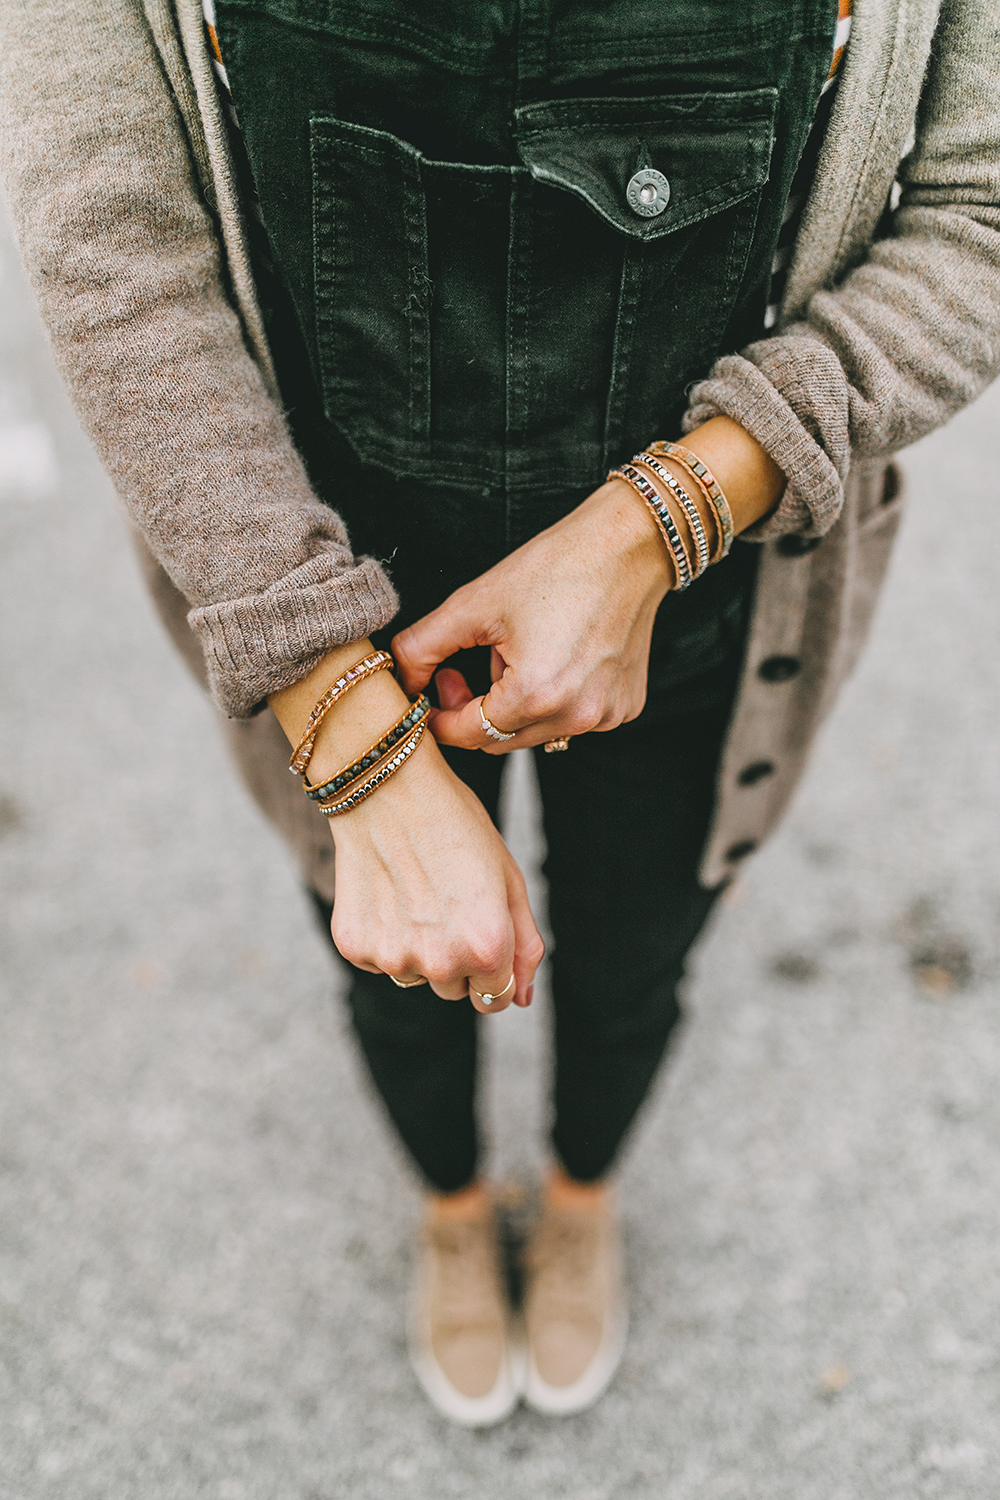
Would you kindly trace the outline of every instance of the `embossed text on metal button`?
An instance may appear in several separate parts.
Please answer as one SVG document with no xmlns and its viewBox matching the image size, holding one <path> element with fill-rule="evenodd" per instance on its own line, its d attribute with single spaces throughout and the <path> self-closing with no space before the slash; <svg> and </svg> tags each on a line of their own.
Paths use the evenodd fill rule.
<svg viewBox="0 0 1000 1500">
<path fill-rule="evenodd" d="M 666 177 L 654 168 L 645 168 L 636 172 L 627 185 L 626 194 L 629 205 L 636 214 L 643 217 L 651 217 L 660 215 L 667 206 L 670 198 L 670 186 Z"/>
</svg>

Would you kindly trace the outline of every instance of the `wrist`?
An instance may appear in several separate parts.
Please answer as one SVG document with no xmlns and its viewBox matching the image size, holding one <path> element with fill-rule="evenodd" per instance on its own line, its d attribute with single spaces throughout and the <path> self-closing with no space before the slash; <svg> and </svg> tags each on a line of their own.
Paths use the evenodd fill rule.
<svg viewBox="0 0 1000 1500">
<path fill-rule="evenodd" d="M 727 498 L 733 518 L 734 531 L 738 534 L 768 515 L 778 503 L 787 483 L 787 477 L 761 445 L 743 428 L 729 417 L 720 416 L 711 419 L 683 439 L 683 444 L 709 467 Z"/>
<path fill-rule="evenodd" d="M 406 710 L 408 699 L 390 671 L 382 670 L 356 683 L 328 712 L 320 725 L 306 775 L 310 783 L 315 786 L 332 777 L 363 754 Z M 314 706 L 332 684 L 360 660 L 374 653 L 370 640 L 363 640 L 340 647 L 329 653 L 303 678 L 289 688 L 271 696 L 269 703 L 292 745 L 298 744 Z"/>
<path fill-rule="evenodd" d="M 395 827 L 411 827 L 422 811 L 435 802 L 435 790 L 440 787 L 442 774 L 450 778 L 452 774 L 431 734 L 427 731 L 407 761 L 372 794 L 348 812 L 327 820 L 336 846 L 340 848 L 369 843 Z"/>
<path fill-rule="evenodd" d="M 599 525 L 602 550 L 606 551 L 611 546 L 644 593 L 658 604 L 675 583 L 674 565 L 666 549 L 654 519 L 641 499 L 626 481 L 612 478 L 593 493 L 580 509 L 591 508 Z"/>
</svg>

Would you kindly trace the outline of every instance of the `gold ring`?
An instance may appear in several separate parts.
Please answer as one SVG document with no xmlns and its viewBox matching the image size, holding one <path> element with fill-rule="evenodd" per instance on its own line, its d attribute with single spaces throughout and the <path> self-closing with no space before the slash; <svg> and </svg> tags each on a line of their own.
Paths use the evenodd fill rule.
<svg viewBox="0 0 1000 1500">
<path fill-rule="evenodd" d="M 563 736 L 544 742 L 544 749 L 546 753 L 562 752 L 568 750 L 570 740 L 571 736 Z"/>
<path fill-rule="evenodd" d="M 479 708 L 483 730 L 488 736 L 497 741 L 508 741 L 515 737 L 516 731 L 506 732 L 499 730 L 488 718 L 485 714 L 483 707 L 483 701 L 481 698 Z"/>
<path fill-rule="evenodd" d="M 423 977 L 419 977 L 413 980 L 408 981 L 400 979 L 393 975 L 388 976 L 396 986 L 405 989 L 420 986 L 428 983 L 427 979 Z"/>
<path fill-rule="evenodd" d="M 490 1006 L 494 1001 L 504 997 L 514 984 L 515 978 L 513 972 L 510 979 L 501 992 L 491 993 L 488 992 L 482 993 L 469 984 L 470 992 L 478 997 L 484 1005 Z"/>
</svg>

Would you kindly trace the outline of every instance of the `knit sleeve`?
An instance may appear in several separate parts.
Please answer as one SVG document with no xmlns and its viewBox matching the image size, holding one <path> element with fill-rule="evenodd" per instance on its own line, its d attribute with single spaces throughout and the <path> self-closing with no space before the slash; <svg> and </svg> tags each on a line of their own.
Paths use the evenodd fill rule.
<svg viewBox="0 0 1000 1500">
<path fill-rule="evenodd" d="M 248 717 L 274 692 L 303 676 L 325 652 L 386 624 L 398 608 L 394 591 L 379 562 L 353 556 L 342 520 L 315 496 L 280 409 L 244 343 L 241 325 L 227 293 L 216 226 L 199 192 L 179 116 L 138 0 L 5 0 L 0 9 L 0 169 L 17 236 L 57 361 L 81 420 L 147 544 L 191 605 L 190 622 L 203 646 L 214 697 L 230 716 Z"/>
<path fill-rule="evenodd" d="M 786 492 L 774 513 L 743 535 L 759 541 L 790 532 L 822 536 L 838 518 L 850 458 L 889 455 L 945 423 L 1000 374 L 1000 113 L 995 106 L 1000 82 L 1000 10 L 971 0 L 956 0 L 944 9 L 921 102 L 914 148 L 899 170 L 901 196 L 886 233 L 836 287 L 815 292 L 795 322 L 779 334 L 719 360 L 706 379 L 693 388 L 684 428 L 688 432 L 715 414 L 729 415 L 754 436 L 787 474 Z"/>
</svg>

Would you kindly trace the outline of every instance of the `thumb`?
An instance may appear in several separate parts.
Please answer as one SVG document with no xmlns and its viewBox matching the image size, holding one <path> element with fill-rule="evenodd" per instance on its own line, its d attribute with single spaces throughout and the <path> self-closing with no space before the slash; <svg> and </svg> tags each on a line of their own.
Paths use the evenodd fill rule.
<svg viewBox="0 0 1000 1500">
<path fill-rule="evenodd" d="M 442 668 L 435 676 L 435 682 L 438 692 L 439 703 L 442 710 L 459 710 L 472 700 L 473 695 L 463 674 L 454 668 Z"/>
<path fill-rule="evenodd" d="M 463 589 L 455 592 L 439 607 L 396 635 L 390 647 L 397 663 L 401 683 L 408 692 L 413 693 L 425 688 L 438 665 L 457 652 L 487 642 L 486 628 L 471 594 Z"/>
<path fill-rule="evenodd" d="M 522 1007 L 530 1005 L 530 988 L 533 984 L 535 973 L 544 955 L 545 946 L 534 921 L 523 876 L 518 866 L 511 859 L 507 874 L 507 891 L 508 907 L 514 927 L 515 950 L 514 959 L 515 990 L 514 1003 Z"/>
</svg>

